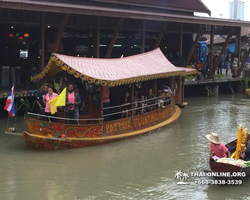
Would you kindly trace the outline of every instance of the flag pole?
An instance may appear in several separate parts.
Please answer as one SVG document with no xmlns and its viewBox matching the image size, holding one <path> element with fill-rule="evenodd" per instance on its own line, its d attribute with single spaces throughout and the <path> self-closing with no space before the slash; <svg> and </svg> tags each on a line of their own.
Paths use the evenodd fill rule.
<svg viewBox="0 0 250 200">
<path fill-rule="evenodd" d="M 8 131 L 9 123 L 9 113 L 8 116 L 6 128 L 6 131 Z"/>
</svg>

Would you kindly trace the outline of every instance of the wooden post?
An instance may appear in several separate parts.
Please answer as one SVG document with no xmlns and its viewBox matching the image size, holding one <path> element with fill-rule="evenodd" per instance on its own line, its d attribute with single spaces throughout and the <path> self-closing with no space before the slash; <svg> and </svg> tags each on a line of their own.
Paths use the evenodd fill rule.
<svg viewBox="0 0 250 200">
<path fill-rule="evenodd" d="M 45 18 L 44 13 L 42 13 L 41 18 L 41 55 L 40 60 L 41 58 L 41 71 L 44 69 L 45 65 Z"/>
<path fill-rule="evenodd" d="M 194 41 L 193 42 L 191 49 L 187 57 L 186 64 L 187 65 L 188 65 L 195 50 L 198 40 L 200 37 L 200 35 L 204 32 L 204 28 L 202 25 L 198 30 L 198 32 Z"/>
<path fill-rule="evenodd" d="M 154 88 L 155 98 L 157 97 L 157 79 L 155 79 L 154 82 Z M 155 104 L 154 108 L 157 109 L 158 105 L 156 104 L 158 101 L 158 99 L 155 99 L 155 103 Z"/>
<path fill-rule="evenodd" d="M 181 24 L 180 36 L 180 40 L 179 53 L 179 57 L 182 57 L 183 53 L 183 24 Z"/>
<path fill-rule="evenodd" d="M 58 49 L 62 36 L 64 32 L 65 26 L 67 23 L 69 16 L 69 14 L 65 14 L 59 28 L 59 31 L 58 31 L 56 40 L 54 46 L 54 51 L 51 53 L 56 53 Z"/>
<path fill-rule="evenodd" d="M 241 27 L 239 27 L 239 30 L 237 36 L 237 46 L 238 60 L 238 65 L 237 63 L 238 68 L 237 75 L 240 76 L 242 70 L 240 70 L 241 55 Z"/>
<path fill-rule="evenodd" d="M 213 74 L 215 74 L 215 72 L 219 64 L 223 54 L 224 53 L 231 38 L 233 33 L 233 29 L 232 28 L 228 36 L 227 37 L 225 42 L 217 59 L 213 69 Z"/>
<path fill-rule="evenodd" d="M 213 25 L 211 25 L 211 29 L 210 40 L 210 55 L 209 60 L 210 58 L 209 63 L 209 78 L 212 78 L 214 75 L 214 73 L 216 69 L 213 65 L 213 60 L 214 56 L 213 58 L 214 44 L 214 32 L 215 26 Z"/>
<path fill-rule="evenodd" d="M 100 89 L 100 118 L 103 118 L 103 87 L 101 84 Z"/>
<path fill-rule="evenodd" d="M 123 18 L 120 18 L 117 25 L 113 35 L 111 39 L 111 41 L 109 45 L 108 49 L 106 53 L 106 56 L 104 57 L 109 58 L 111 53 L 113 49 L 113 47 L 117 38 L 119 31 L 120 30 L 123 23 Z"/>
<path fill-rule="evenodd" d="M 132 107 L 131 116 L 133 116 L 135 111 L 133 109 L 135 108 L 135 104 L 133 103 L 135 103 L 134 94 L 134 83 L 132 83 L 131 88 L 131 102 L 132 100 L 131 104 L 132 102 Z"/>
<path fill-rule="evenodd" d="M 155 79 L 154 84 L 155 97 L 156 95 L 157 97 L 157 79 Z"/>
<path fill-rule="evenodd" d="M 145 51 L 145 20 L 143 20 L 142 34 L 142 39 L 141 52 L 144 53 Z"/>
<path fill-rule="evenodd" d="M 167 22 L 163 22 L 162 27 L 159 34 L 154 46 L 154 50 L 155 49 L 159 47 L 163 37 L 167 28 L 168 24 Z"/>
<path fill-rule="evenodd" d="M 94 40 L 94 54 L 96 58 L 99 58 L 100 56 L 100 46 L 99 48 L 100 42 L 100 18 L 98 15 L 97 20 L 97 27 Z"/>
</svg>

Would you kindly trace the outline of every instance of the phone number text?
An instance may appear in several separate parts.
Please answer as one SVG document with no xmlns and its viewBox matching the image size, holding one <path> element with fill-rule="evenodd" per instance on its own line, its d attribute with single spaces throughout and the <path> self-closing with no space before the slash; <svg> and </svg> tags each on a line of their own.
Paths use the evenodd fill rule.
<svg viewBox="0 0 250 200">
<path fill-rule="evenodd" d="M 241 180 L 220 180 L 217 179 L 213 180 L 195 180 L 195 184 L 198 185 L 240 185 L 244 182 Z"/>
</svg>

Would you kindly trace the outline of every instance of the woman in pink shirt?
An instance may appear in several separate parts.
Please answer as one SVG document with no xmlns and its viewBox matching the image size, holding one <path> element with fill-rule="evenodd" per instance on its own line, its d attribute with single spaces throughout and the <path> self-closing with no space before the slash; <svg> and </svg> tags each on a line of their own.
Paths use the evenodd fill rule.
<svg viewBox="0 0 250 200">
<path fill-rule="evenodd" d="M 58 94 L 54 93 L 52 88 L 50 87 L 48 87 L 48 92 L 47 94 L 43 96 L 43 101 L 45 105 L 45 115 L 49 116 L 54 116 L 54 113 L 53 115 L 51 114 L 51 110 L 49 102 L 51 100 L 58 96 Z M 50 122 L 51 120 L 52 122 L 56 120 L 53 118 L 48 118 Z M 57 113 L 57 110 L 56 111 Z"/>
<path fill-rule="evenodd" d="M 109 96 L 109 87 L 107 86 L 103 86 L 99 86 L 96 91 L 96 92 L 100 92 L 101 88 L 102 87 L 103 93 L 102 92 L 103 104 L 103 113 L 105 121 L 109 121 L 111 120 L 110 111 L 109 109 L 106 109 L 111 106 Z"/>
<path fill-rule="evenodd" d="M 211 142 L 210 145 L 210 158 L 213 158 L 211 157 L 216 156 L 220 158 L 226 157 L 230 158 L 230 152 L 226 146 L 220 142 L 219 137 L 216 133 L 212 133 L 208 135 L 206 135 L 206 138 Z"/>
</svg>

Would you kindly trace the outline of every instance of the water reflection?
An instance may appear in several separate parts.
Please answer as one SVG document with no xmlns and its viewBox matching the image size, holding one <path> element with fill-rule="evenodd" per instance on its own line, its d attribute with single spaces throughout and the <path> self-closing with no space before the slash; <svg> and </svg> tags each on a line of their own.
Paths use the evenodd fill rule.
<svg viewBox="0 0 250 200">
<path fill-rule="evenodd" d="M 187 108 L 183 109 L 180 120 L 175 124 L 159 131 L 132 139 L 111 144 L 89 148 L 47 152 L 40 152 L 29 149 L 21 138 L 2 134 L 0 141 L 0 155 L 1 159 L 0 166 L 0 199 L 12 200 L 27 200 L 31 199 L 44 200 L 67 200 L 86 199 L 90 200 L 123 199 L 133 200 L 150 199 L 162 200 L 179 199 L 209 199 L 213 200 L 228 199 L 248 199 L 249 194 L 250 180 L 245 180 L 242 186 L 211 186 L 202 185 L 198 186 L 191 183 L 187 185 L 177 185 L 173 175 L 176 170 L 182 170 L 186 172 L 197 170 L 208 170 L 208 143 L 204 136 L 211 131 L 217 132 L 224 143 L 237 137 L 237 127 L 241 122 L 245 128 L 248 123 L 248 114 L 250 110 L 250 102 L 242 97 L 222 96 L 217 98 L 204 98 L 188 99 L 189 104 Z M 4 132 L 6 120 L 0 120 L 0 133 Z M 19 130 L 24 128 L 19 120 L 18 126 Z"/>
</svg>

